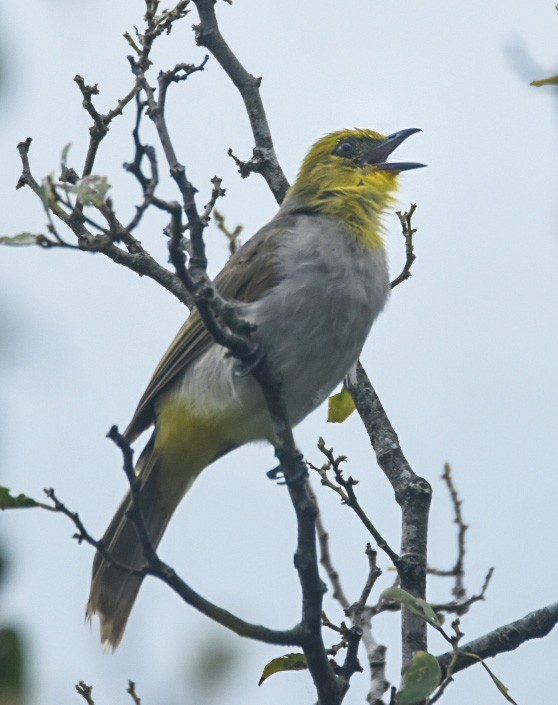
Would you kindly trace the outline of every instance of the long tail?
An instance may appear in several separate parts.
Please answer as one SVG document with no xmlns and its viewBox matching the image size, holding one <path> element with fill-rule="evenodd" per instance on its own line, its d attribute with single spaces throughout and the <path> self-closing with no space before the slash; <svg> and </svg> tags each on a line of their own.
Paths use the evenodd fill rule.
<svg viewBox="0 0 558 705">
<path fill-rule="evenodd" d="M 105 647 L 115 649 L 120 641 L 143 579 L 110 564 L 97 552 L 93 564 L 91 590 L 86 610 L 86 618 L 90 619 L 96 614 L 100 615 L 101 641 Z M 145 525 L 153 547 L 158 546 L 169 521 L 180 501 L 202 468 L 191 469 L 190 472 L 174 473 L 170 483 L 152 438 L 138 460 L 137 471 L 143 482 L 140 492 L 140 504 Z M 131 505 L 131 497 L 129 492 L 122 501 L 102 539 L 104 546 L 114 562 L 135 569 L 141 568 L 146 562 L 136 527 L 126 514 Z"/>
</svg>

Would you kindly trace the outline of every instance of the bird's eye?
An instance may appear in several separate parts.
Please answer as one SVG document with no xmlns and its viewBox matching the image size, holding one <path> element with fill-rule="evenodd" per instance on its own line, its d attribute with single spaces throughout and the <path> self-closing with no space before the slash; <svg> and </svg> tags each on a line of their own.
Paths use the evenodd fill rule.
<svg viewBox="0 0 558 705">
<path fill-rule="evenodd" d="M 347 141 L 341 141 L 336 151 L 338 155 L 345 157 L 349 157 L 353 156 L 355 150 L 354 143 Z"/>
</svg>

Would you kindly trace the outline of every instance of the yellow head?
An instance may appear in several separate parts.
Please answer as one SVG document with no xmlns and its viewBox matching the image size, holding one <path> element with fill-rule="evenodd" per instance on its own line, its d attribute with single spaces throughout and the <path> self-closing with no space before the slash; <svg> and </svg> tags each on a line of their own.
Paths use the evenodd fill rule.
<svg viewBox="0 0 558 705">
<path fill-rule="evenodd" d="M 385 136 L 371 130 L 342 130 L 327 135 L 314 144 L 302 164 L 297 180 L 288 192 L 284 202 L 284 209 L 318 213 L 338 218 L 360 239 L 371 247 L 382 246 L 382 227 L 379 217 L 384 210 L 393 205 L 398 185 L 398 175 L 402 171 L 425 166 L 415 162 L 386 162 L 387 158 L 406 138 L 420 130 L 413 128 Z"/>
</svg>

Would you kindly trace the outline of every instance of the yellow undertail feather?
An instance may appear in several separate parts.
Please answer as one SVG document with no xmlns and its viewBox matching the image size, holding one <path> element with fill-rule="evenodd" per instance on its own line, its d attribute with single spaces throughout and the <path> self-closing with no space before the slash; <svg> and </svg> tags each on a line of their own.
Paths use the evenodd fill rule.
<svg viewBox="0 0 558 705">
<path fill-rule="evenodd" d="M 157 547 L 176 508 L 201 471 L 217 457 L 228 450 L 220 440 L 213 424 L 192 417 L 184 406 L 173 402 L 166 402 L 159 411 L 158 428 L 137 462 L 137 473 L 142 479 L 140 502 L 144 523 L 153 546 Z M 141 578 L 107 562 L 97 552 L 93 565 L 91 590 L 86 610 L 86 618 L 91 619 L 95 614 L 99 614 L 103 647 L 114 649 L 118 646 L 142 582 Z M 113 562 L 138 570 L 145 565 L 144 554 L 135 525 L 126 515 L 131 505 L 130 492 L 123 499 L 102 540 Z"/>
</svg>

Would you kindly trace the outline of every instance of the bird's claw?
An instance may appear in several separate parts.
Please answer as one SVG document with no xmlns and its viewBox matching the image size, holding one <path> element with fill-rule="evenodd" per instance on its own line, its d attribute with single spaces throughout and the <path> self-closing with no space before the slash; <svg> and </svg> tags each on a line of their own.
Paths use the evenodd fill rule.
<svg viewBox="0 0 558 705">
<path fill-rule="evenodd" d="M 234 372 L 235 377 L 244 377 L 253 372 L 262 360 L 264 356 L 263 348 L 259 344 L 254 347 L 252 352 L 244 359 L 239 362 Z"/>
</svg>

